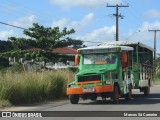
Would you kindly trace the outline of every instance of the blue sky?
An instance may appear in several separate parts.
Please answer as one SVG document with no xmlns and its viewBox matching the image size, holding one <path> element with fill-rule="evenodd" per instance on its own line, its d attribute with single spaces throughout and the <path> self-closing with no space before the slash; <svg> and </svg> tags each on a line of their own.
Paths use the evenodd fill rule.
<svg viewBox="0 0 160 120">
<path fill-rule="evenodd" d="M 111 15 L 115 13 L 115 8 L 106 7 L 107 3 L 110 5 L 115 5 L 121 3 L 125 5 L 129 4 L 129 7 L 125 8 L 120 8 L 118 12 L 125 16 L 124 19 L 119 19 L 119 31 L 120 37 L 119 35 L 120 40 L 126 40 L 139 41 L 153 47 L 153 42 L 154 36 L 153 32 L 148 32 L 148 29 L 160 29 L 160 0 L 1 0 L 0 5 L 0 22 L 3 22 L 22 27 L 27 28 L 32 26 L 32 23 L 37 22 L 42 25 L 46 27 L 53 27 L 58 26 L 62 29 L 63 27 L 67 27 L 69 29 L 74 28 L 77 32 L 70 37 L 77 39 L 80 39 L 84 41 L 101 42 L 106 42 L 111 40 L 115 40 L 115 18 Z M 7 26 L 0 24 L 0 40 L 7 40 L 7 38 L 12 36 L 19 37 L 25 37 L 23 34 L 23 30 Z M 157 34 L 157 51 L 160 52 L 160 31 Z M 86 45 L 91 46 L 98 44 L 98 43 L 85 42 Z"/>
</svg>

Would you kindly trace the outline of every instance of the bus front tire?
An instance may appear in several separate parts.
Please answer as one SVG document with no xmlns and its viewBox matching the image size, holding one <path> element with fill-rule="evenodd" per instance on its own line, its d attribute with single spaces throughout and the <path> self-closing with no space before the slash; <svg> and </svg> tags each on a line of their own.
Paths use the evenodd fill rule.
<svg viewBox="0 0 160 120">
<path fill-rule="evenodd" d="M 131 99 L 132 97 L 132 89 L 129 89 L 129 91 L 125 96 L 125 100 L 127 101 Z"/>
<path fill-rule="evenodd" d="M 112 98 L 111 98 L 114 104 L 118 104 L 119 102 L 119 91 L 118 86 L 114 86 L 114 91 L 112 95 Z"/>
<path fill-rule="evenodd" d="M 74 94 L 70 94 L 72 95 L 69 95 L 70 103 L 73 104 L 78 104 L 79 99 L 79 95 Z"/>
<path fill-rule="evenodd" d="M 150 92 L 150 86 L 146 87 L 144 89 L 144 96 L 148 96 Z"/>
</svg>

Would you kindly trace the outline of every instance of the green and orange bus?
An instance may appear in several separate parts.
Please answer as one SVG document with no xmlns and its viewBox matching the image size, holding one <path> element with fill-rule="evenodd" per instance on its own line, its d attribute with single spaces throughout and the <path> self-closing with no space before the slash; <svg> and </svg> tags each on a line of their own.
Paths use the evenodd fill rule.
<svg viewBox="0 0 160 120">
<path fill-rule="evenodd" d="M 67 95 L 69 95 L 70 102 L 73 104 L 77 104 L 80 97 L 83 99 L 87 99 L 96 100 L 98 96 L 102 97 L 104 99 L 108 97 L 115 103 L 119 103 L 119 97 L 123 97 L 127 100 L 131 99 L 132 93 L 132 89 L 140 89 L 140 92 L 144 92 L 145 96 L 149 95 L 151 83 L 153 79 L 153 53 L 154 49 L 146 45 L 139 42 L 123 41 L 115 41 L 101 44 L 97 46 L 93 47 L 82 48 L 77 50 L 78 54 L 75 57 L 75 64 L 79 65 L 78 70 L 73 81 L 67 85 Z"/>
</svg>

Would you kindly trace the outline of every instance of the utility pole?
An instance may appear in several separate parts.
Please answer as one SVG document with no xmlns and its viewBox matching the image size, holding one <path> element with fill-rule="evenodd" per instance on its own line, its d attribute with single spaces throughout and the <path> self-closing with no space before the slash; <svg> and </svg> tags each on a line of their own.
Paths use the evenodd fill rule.
<svg viewBox="0 0 160 120">
<path fill-rule="evenodd" d="M 155 65 L 156 53 L 156 33 L 160 31 L 160 30 L 147 30 L 150 32 L 154 32 L 154 63 Z"/>
<path fill-rule="evenodd" d="M 116 4 L 118 5 L 108 5 L 107 3 L 107 7 L 116 7 L 116 14 L 114 14 L 112 15 L 116 17 L 116 41 L 119 41 L 119 31 L 118 24 L 119 24 L 118 20 L 119 18 L 123 19 L 125 17 L 123 15 L 119 14 L 118 9 L 119 11 L 119 7 L 130 7 L 127 5 L 122 5 L 122 4 L 120 5 Z"/>
</svg>

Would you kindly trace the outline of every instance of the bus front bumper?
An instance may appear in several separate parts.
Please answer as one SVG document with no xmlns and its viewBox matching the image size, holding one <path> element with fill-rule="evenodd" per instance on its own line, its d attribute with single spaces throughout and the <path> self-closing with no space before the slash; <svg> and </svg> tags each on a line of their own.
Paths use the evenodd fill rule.
<svg viewBox="0 0 160 120">
<path fill-rule="evenodd" d="M 113 92 L 113 85 L 107 85 L 103 86 L 97 86 L 91 87 L 92 89 L 93 87 L 93 92 L 92 90 L 90 91 L 83 90 L 87 88 L 79 87 L 81 88 L 67 88 L 67 95 L 74 94 L 84 94 L 97 93 L 109 92 Z M 90 87 L 87 87 L 89 88 L 90 88 Z"/>
</svg>

